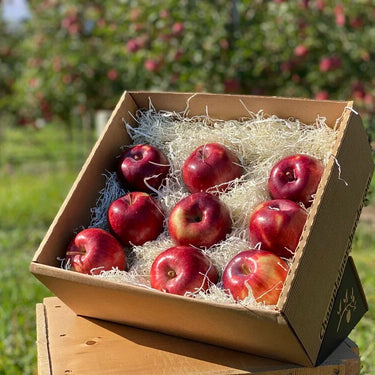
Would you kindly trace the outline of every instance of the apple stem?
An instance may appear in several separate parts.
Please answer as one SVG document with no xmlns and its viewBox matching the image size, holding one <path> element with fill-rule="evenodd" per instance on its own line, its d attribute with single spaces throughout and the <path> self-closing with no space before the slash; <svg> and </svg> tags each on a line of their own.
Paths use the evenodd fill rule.
<svg viewBox="0 0 375 375">
<path fill-rule="evenodd" d="M 242 264 L 242 267 L 241 267 L 244 274 L 248 275 L 251 274 L 251 270 L 248 268 L 246 264 Z"/>
<path fill-rule="evenodd" d="M 169 278 L 174 278 L 176 276 L 176 272 L 173 270 L 169 270 L 167 274 Z"/>
<path fill-rule="evenodd" d="M 131 193 L 129 193 L 127 197 L 127 202 L 130 207 L 132 205 L 134 200 L 133 199 L 133 194 Z"/>
<path fill-rule="evenodd" d="M 288 170 L 285 174 L 286 177 L 288 181 L 294 181 L 295 179 L 295 178 L 294 174 L 292 170 Z"/>
<path fill-rule="evenodd" d="M 200 152 L 200 153 L 202 157 L 202 161 L 205 162 L 205 158 L 206 144 L 205 144 Z"/>
</svg>

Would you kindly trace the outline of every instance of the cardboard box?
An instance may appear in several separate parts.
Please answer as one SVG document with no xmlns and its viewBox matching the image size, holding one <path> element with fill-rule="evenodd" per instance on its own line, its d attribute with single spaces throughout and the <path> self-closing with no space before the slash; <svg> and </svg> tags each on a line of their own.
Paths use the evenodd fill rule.
<svg viewBox="0 0 375 375">
<path fill-rule="evenodd" d="M 353 108 L 353 102 L 337 101 L 321 101 L 270 97 L 203 94 L 146 92 L 124 92 L 103 133 L 98 140 L 35 255 L 30 266 L 31 272 L 66 304 L 78 314 L 157 331 L 307 366 L 317 365 L 337 344 L 345 338 L 367 309 L 365 298 L 352 261 L 348 256 L 356 227 L 373 171 L 373 162 L 369 143 L 359 115 Z M 122 120 L 134 125 L 133 115 L 137 109 L 148 107 L 149 99 L 157 110 L 183 111 L 189 98 L 190 116 L 206 113 L 207 107 L 211 116 L 225 120 L 245 117 L 248 113 L 244 106 L 255 113 L 260 110 L 284 118 L 294 117 L 307 124 L 313 123 L 318 115 L 325 116 L 328 125 L 333 127 L 340 118 L 338 135 L 325 171 L 276 309 L 271 310 L 219 304 L 168 294 L 131 285 L 121 284 L 61 269 L 58 257 L 64 257 L 66 247 L 75 229 L 90 224 L 90 210 L 95 204 L 105 183 L 104 170 L 115 170 L 114 161 L 120 146 L 131 142 Z"/>
</svg>

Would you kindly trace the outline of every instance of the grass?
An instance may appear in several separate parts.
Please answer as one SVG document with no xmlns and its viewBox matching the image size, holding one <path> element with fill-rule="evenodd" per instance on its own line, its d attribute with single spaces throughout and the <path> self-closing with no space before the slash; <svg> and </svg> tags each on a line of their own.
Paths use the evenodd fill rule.
<svg viewBox="0 0 375 375">
<path fill-rule="evenodd" d="M 1 129 L 0 142 L 0 271 L 0 374 L 13 375 L 36 374 L 37 365 L 36 350 L 35 304 L 52 294 L 29 273 L 29 264 L 34 253 L 75 178 L 91 146 L 89 140 L 83 148 L 81 140 L 90 138 L 80 133 L 75 133 L 74 142 L 67 141 L 65 131 L 56 124 L 51 124 L 38 131 L 30 129 Z M 374 271 L 375 261 L 375 236 L 364 223 L 360 223 L 353 246 L 353 254 L 368 300 L 370 310 L 353 331 L 350 337 L 356 342 L 360 349 L 362 360 L 362 374 L 375 374 L 375 275 Z"/>
<path fill-rule="evenodd" d="M 27 129 L 2 129 L 2 141 L 0 145 L 0 205 L 1 209 L 0 222 L 0 286 L 0 374 L 36 374 L 36 349 L 35 304 L 41 301 L 51 293 L 29 273 L 29 264 L 35 251 L 68 191 L 87 153 L 87 149 L 73 142 L 66 142 L 65 132 L 57 125 L 52 125 L 38 131 Z"/>
<path fill-rule="evenodd" d="M 10 176 L 7 180 L 7 184 L 2 184 L 0 188 L 0 200 L 3 213 L 0 220 L 0 246 L 1 250 L 0 263 L 1 306 L 0 311 L 0 350 L 3 354 L 0 358 L 0 374 L 32 374 L 35 366 L 35 322 L 34 310 L 36 302 L 39 302 L 50 293 L 28 272 L 28 266 L 34 252 L 46 229 L 49 218 L 57 209 L 56 204 L 61 201 L 61 192 L 56 191 L 55 182 L 59 181 L 60 188 L 69 184 L 74 174 L 60 173 L 57 179 L 45 176 Z M 43 212 L 43 208 L 50 206 Z"/>
<path fill-rule="evenodd" d="M 360 222 L 356 235 L 353 247 L 352 255 L 356 265 L 366 296 L 369 307 L 369 310 L 352 332 L 349 337 L 358 345 L 360 351 L 362 363 L 361 375 L 375 374 L 375 291 L 375 237 L 371 229 Z"/>
</svg>

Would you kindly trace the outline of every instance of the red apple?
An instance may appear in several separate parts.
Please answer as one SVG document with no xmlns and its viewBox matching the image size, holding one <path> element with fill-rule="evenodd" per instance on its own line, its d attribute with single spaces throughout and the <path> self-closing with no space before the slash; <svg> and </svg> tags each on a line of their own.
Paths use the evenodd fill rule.
<svg viewBox="0 0 375 375">
<path fill-rule="evenodd" d="M 262 302 L 268 305 L 275 305 L 279 298 L 288 270 L 286 263 L 280 258 L 269 251 L 250 249 L 237 254 L 227 265 L 223 273 L 222 280 L 224 289 L 229 290 L 233 297 L 237 300 L 243 300 L 248 296 L 250 288 L 254 297 L 257 302 Z"/>
<path fill-rule="evenodd" d="M 179 245 L 190 245 L 198 247 L 209 247 L 225 238 L 226 234 L 230 232 L 232 224 L 230 215 L 228 210 L 224 203 L 217 197 L 211 194 L 204 192 L 192 194 L 179 201 L 171 211 L 168 221 L 169 233 L 174 242 Z"/>
<path fill-rule="evenodd" d="M 114 234 L 118 237 L 122 244 L 126 246 L 133 245 L 141 245 L 148 241 L 156 239 L 159 234 L 163 231 L 164 212 L 158 201 L 150 195 L 144 192 L 131 192 L 112 202 L 108 210 L 108 220 L 110 227 Z"/>
<path fill-rule="evenodd" d="M 115 69 L 110 69 L 107 73 L 107 77 L 111 80 L 113 81 L 117 79 L 118 75 L 118 71 Z"/>
<path fill-rule="evenodd" d="M 234 78 L 230 79 L 228 79 L 223 82 L 224 90 L 225 93 L 237 93 L 240 91 L 241 87 L 241 82 L 238 80 Z"/>
<path fill-rule="evenodd" d="M 252 247 L 261 242 L 261 248 L 272 252 L 281 257 L 291 258 L 294 254 L 307 218 L 307 214 L 306 210 L 296 203 L 292 201 L 284 199 L 277 199 L 264 202 L 256 207 L 250 218 L 249 225 L 249 237 Z"/>
<path fill-rule="evenodd" d="M 226 183 L 242 176 L 242 169 L 239 160 L 235 154 L 224 145 L 217 143 L 208 143 L 199 147 L 192 152 L 185 162 L 182 169 L 183 175 L 183 179 L 189 191 L 193 193 L 207 190 L 217 185 L 221 185 L 217 188 L 221 191 L 226 191 L 228 184 Z"/>
<path fill-rule="evenodd" d="M 144 65 L 145 69 L 151 72 L 158 72 L 160 69 L 162 65 L 163 61 L 160 57 L 159 59 L 149 59 L 145 61 Z"/>
<path fill-rule="evenodd" d="M 341 67 L 342 63 L 342 61 L 340 57 L 336 56 L 332 56 L 328 57 L 325 57 L 320 60 L 319 67 L 320 71 L 325 72 L 335 70 Z"/>
<path fill-rule="evenodd" d="M 166 156 L 157 148 L 146 144 L 139 144 L 127 149 L 121 154 L 118 166 L 118 172 L 119 180 L 122 181 L 125 186 L 131 190 L 139 190 L 147 192 L 153 191 L 149 186 L 150 186 L 154 189 L 158 189 L 168 173 L 170 168 L 169 162 Z"/>
<path fill-rule="evenodd" d="M 316 193 L 324 168 L 323 163 L 319 160 L 310 156 L 302 154 L 296 154 L 284 158 L 274 165 L 271 171 L 268 182 L 268 189 L 270 194 L 273 199 L 287 199 L 303 203 L 307 207 L 311 205 L 315 193 Z"/>
<path fill-rule="evenodd" d="M 322 90 L 318 92 L 317 92 L 315 96 L 316 99 L 319 100 L 327 100 L 329 99 L 329 95 L 327 91 L 323 90 Z"/>
<path fill-rule="evenodd" d="M 138 51 L 140 48 L 140 46 L 137 40 L 138 39 L 130 39 L 126 44 L 127 51 L 130 53 L 134 53 Z"/>
<path fill-rule="evenodd" d="M 98 228 L 89 228 L 81 231 L 72 239 L 68 246 L 66 253 L 66 261 L 71 265 L 71 269 L 78 272 L 86 274 L 99 274 L 104 270 L 106 271 L 116 267 L 120 270 L 125 270 L 126 266 L 126 258 L 124 250 L 122 246 L 117 239 L 105 230 Z"/>
<path fill-rule="evenodd" d="M 176 246 L 165 250 L 157 256 L 152 265 L 150 272 L 150 279 L 151 287 L 168 293 L 182 295 L 188 292 L 193 293 L 202 290 L 206 290 L 210 285 L 218 282 L 218 274 L 217 270 L 208 257 L 199 250 L 189 246 Z"/>
<path fill-rule="evenodd" d="M 295 56 L 304 57 L 308 55 L 308 49 L 305 45 L 301 44 L 297 46 L 296 46 L 294 50 L 294 54 Z"/>
<path fill-rule="evenodd" d="M 173 24 L 172 29 L 172 30 L 175 35 L 179 35 L 184 31 L 185 27 L 183 22 L 177 22 Z"/>
</svg>

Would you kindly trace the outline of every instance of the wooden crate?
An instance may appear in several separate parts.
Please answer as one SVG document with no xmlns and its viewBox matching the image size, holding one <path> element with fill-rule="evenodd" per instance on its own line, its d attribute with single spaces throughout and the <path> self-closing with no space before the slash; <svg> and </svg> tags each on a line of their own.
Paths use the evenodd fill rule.
<svg viewBox="0 0 375 375">
<path fill-rule="evenodd" d="M 56 297 L 49 297 L 36 306 L 37 322 L 38 375 L 78 375 L 93 374 L 170 375 L 238 375 L 248 374 L 291 375 L 360 375 L 360 359 L 356 345 L 348 339 L 339 346 L 322 365 L 314 368 L 308 368 L 259 357 L 218 347 L 158 333 L 90 318 L 79 317 Z"/>
</svg>

